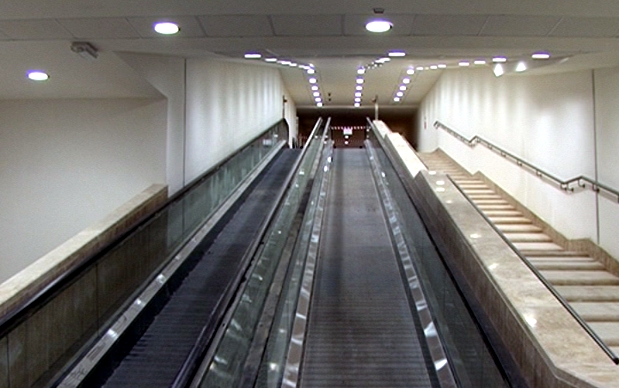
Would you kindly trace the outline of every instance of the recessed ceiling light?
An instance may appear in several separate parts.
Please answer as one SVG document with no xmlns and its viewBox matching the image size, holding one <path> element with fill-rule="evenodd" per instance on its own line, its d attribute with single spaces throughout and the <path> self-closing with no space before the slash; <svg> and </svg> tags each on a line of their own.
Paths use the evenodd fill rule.
<svg viewBox="0 0 619 388">
<path fill-rule="evenodd" d="M 357 97 L 353 100 L 356 102 L 361 102 L 361 98 Z"/>
<path fill-rule="evenodd" d="M 409 84 L 410 82 L 410 78 L 404 78 L 402 82 L 404 83 L 402 84 Z"/>
<path fill-rule="evenodd" d="M 258 59 L 262 58 L 262 55 L 258 53 L 246 53 L 244 56 L 245 59 Z"/>
<path fill-rule="evenodd" d="M 401 97 L 405 94 L 401 91 L 398 91 L 396 94 L 396 96 Z"/>
<path fill-rule="evenodd" d="M 486 63 L 486 61 L 485 60 L 477 59 L 479 60 L 475 60 L 474 63 L 476 65 L 485 65 Z"/>
<path fill-rule="evenodd" d="M 308 70 L 307 68 L 307 73 L 310 74 L 315 74 L 315 69 L 311 68 L 310 68 Z"/>
<path fill-rule="evenodd" d="M 282 60 L 277 62 L 279 63 L 286 66 L 291 64 L 293 62 L 285 60 Z"/>
<path fill-rule="evenodd" d="M 439 68 L 438 67 L 437 65 L 431 65 L 430 68 L 431 70 L 435 70 Z"/>
<path fill-rule="evenodd" d="M 265 58 L 265 61 L 268 62 L 277 62 L 277 58 Z"/>
<path fill-rule="evenodd" d="M 313 77 L 312 78 L 308 78 L 310 79 L 308 80 L 310 84 L 315 84 L 317 81 L 317 79 Z"/>
<path fill-rule="evenodd" d="M 495 56 L 497 57 L 493 57 L 492 62 L 497 63 L 502 63 L 507 62 L 507 58 L 503 56 Z"/>
<path fill-rule="evenodd" d="M 385 63 L 391 61 L 391 58 L 387 57 L 384 57 L 380 58 L 375 61 L 377 63 L 381 63 L 379 64 Z"/>
<path fill-rule="evenodd" d="M 460 61 L 459 64 L 459 66 L 463 67 L 467 67 L 470 66 L 470 62 L 466 61 Z"/>
<path fill-rule="evenodd" d="M 399 102 L 401 100 L 400 97 L 394 97 L 394 99 L 392 99 L 396 102 Z"/>
<path fill-rule="evenodd" d="M 443 69 L 444 69 L 448 66 L 445 64 L 440 64 L 439 63 L 438 68 Z"/>
<path fill-rule="evenodd" d="M 160 34 L 167 35 L 172 35 L 178 33 L 180 30 L 179 26 L 175 23 L 169 22 L 157 22 L 159 23 L 155 23 L 153 27 L 156 32 Z"/>
<path fill-rule="evenodd" d="M 298 67 L 298 64 L 293 62 L 294 63 L 290 63 L 289 66 L 292 67 Z"/>
<path fill-rule="evenodd" d="M 318 102 L 316 105 L 318 106 L 316 107 L 322 107 L 323 105 L 323 103 L 322 102 Z"/>
<path fill-rule="evenodd" d="M 413 75 L 415 72 L 416 71 L 412 68 L 408 68 L 410 69 L 407 69 L 407 74 L 409 75 Z"/>
<path fill-rule="evenodd" d="M 317 103 L 322 102 L 322 98 L 318 97 L 316 97 L 315 99 L 315 103 L 316 101 Z"/>
<path fill-rule="evenodd" d="M 391 51 L 393 52 L 389 52 L 388 55 L 390 57 L 402 57 L 406 56 L 406 53 L 401 51 Z"/>
<path fill-rule="evenodd" d="M 424 69 L 424 67 L 420 66 L 415 69 L 418 71 L 423 71 Z"/>
<path fill-rule="evenodd" d="M 377 19 L 369 22 L 365 26 L 368 31 L 376 33 L 382 33 L 388 31 L 393 27 L 392 23 L 386 20 Z"/>
<path fill-rule="evenodd" d="M 33 71 L 29 71 L 27 74 L 27 77 L 32 80 L 35 81 L 45 81 L 49 79 L 49 75 L 42 71 L 37 70 Z"/>
<path fill-rule="evenodd" d="M 312 85 L 311 88 L 312 91 L 316 91 L 319 90 L 319 87 L 316 85 Z"/>
<path fill-rule="evenodd" d="M 399 88 L 400 91 L 404 91 L 408 88 L 404 85 L 401 85 Z"/>
<path fill-rule="evenodd" d="M 357 84 L 363 84 L 364 80 L 361 78 L 357 78 L 356 81 Z"/>
<path fill-rule="evenodd" d="M 361 97 L 362 95 L 362 93 L 360 92 L 355 92 L 355 97 Z"/>
<path fill-rule="evenodd" d="M 357 85 L 355 89 L 358 91 L 359 91 L 363 90 L 363 86 L 361 85 Z"/>
<path fill-rule="evenodd" d="M 360 107 L 360 103 L 356 102 L 355 104 L 354 102 L 354 107 Z"/>
<path fill-rule="evenodd" d="M 534 59 L 548 59 L 550 58 L 550 54 L 547 52 L 537 52 L 535 53 L 534 53 L 530 56 Z"/>
<path fill-rule="evenodd" d="M 318 97 L 320 96 L 320 92 L 316 91 L 314 93 L 313 91 L 313 95 L 314 97 Z"/>
<path fill-rule="evenodd" d="M 360 75 L 365 73 L 365 68 L 360 68 L 357 70 L 357 74 L 361 74 Z"/>
</svg>

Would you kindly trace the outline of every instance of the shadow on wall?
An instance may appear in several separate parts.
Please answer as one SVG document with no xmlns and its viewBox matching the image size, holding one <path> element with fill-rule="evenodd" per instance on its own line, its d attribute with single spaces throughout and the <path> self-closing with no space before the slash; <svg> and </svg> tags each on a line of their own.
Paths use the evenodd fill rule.
<svg viewBox="0 0 619 388">
<path fill-rule="evenodd" d="M 316 121 L 320 117 L 332 117 L 331 126 L 366 126 L 366 118 L 374 118 L 374 108 L 346 108 L 336 109 L 314 108 L 299 108 L 297 112 L 299 120 L 299 144 L 303 144 L 311 132 Z M 404 109 L 399 108 L 397 109 L 382 109 L 379 113 L 379 119 L 384 121 L 392 131 L 402 134 L 411 145 L 416 149 L 415 139 L 417 139 L 417 108 Z"/>
</svg>

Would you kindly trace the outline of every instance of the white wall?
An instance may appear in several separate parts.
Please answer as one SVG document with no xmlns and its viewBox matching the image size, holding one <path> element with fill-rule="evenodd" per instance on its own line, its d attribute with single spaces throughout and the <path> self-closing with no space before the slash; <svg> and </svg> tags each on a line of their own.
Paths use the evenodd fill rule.
<svg viewBox="0 0 619 388">
<path fill-rule="evenodd" d="M 597 198 L 591 190 L 570 195 L 543 182 L 533 174 L 527 172 L 481 146 L 470 149 L 442 130 L 435 130 L 431 125 L 438 120 L 469 138 L 478 135 L 562 179 L 583 175 L 595 178 L 597 173 L 601 182 L 619 188 L 619 172 L 615 167 L 618 160 L 619 134 L 615 123 L 619 122 L 619 69 L 608 69 L 583 71 L 550 75 L 515 75 L 495 78 L 489 68 L 446 71 L 421 104 L 419 115 L 419 151 L 430 151 L 439 146 L 471 172 L 481 171 L 537 214 L 569 238 L 589 238 L 619 258 L 619 242 L 613 241 L 618 231 L 619 205 L 603 198 Z"/>
<path fill-rule="evenodd" d="M 246 143 L 268 127 L 284 117 L 283 97 L 286 93 L 278 70 L 262 66 L 248 65 L 212 60 L 189 59 L 187 63 L 187 102 L 185 160 L 186 180 L 190 181 Z"/>
<path fill-rule="evenodd" d="M 82 99 L 78 100 L 10 100 L 0 101 L 0 210 L 0 283 L 78 232 L 101 219 L 153 183 L 165 183 L 166 104 L 164 100 L 142 99 Z"/>
</svg>

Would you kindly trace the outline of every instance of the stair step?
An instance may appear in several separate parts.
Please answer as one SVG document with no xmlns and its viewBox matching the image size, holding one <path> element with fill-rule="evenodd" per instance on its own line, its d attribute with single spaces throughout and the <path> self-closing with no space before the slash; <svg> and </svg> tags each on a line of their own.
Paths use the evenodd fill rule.
<svg viewBox="0 0 619 388">
<path fill-rule="evenodd" d="M 458 185 L 464 190 L 490 190 L 490 189 L 486 184 L 482 183 L 471 183 L 459 182 Z"/>
<path fill-rule="evenodd" d="M 595 261 L 587 262 L 570 262 L 548 261 L 535 261 L 529 260 L 537 269 L 541 271 L 556 270 L 576 270 L 585 271 L 600 270 L 604 271 L 605 270 L 604 266 L 600 263 Z"/>
<path fill-rule="evenodd" d="M 569 263 L 579 263 L 583 264 L 592 263 L 596 263 L 601 265 L 600 263 L 591 257 L 583 255 L 584 256 L 536 256 L 528 257 L 529 261 L 536 263 L 539 262 Z"/>
<path fill-rule="evenodd" d="M 496 194 L 493 190 L 486 188 L 485 189 L 479 188 L 464 188 L 460 186 L 465 193 L 470 196 L 472 195 L 491 194 L 496 195 Z"/>
<path fill-rule="evenodd" d="M 504 231 L 504 235 L 511 241 L 515 243 L 518 242 L 550 242 L 553 240 L 549 236 L 543 233 L 538 232 L 528 233 L 505 233 Z"/>
<path fill-rule="evenodd" d="M 500 224 L 502 225 L 497 225 L 500 230 L 504 233 L 533 233 L 540 232 L 543 230 L 537 226 L 530 224 Z"/>
<path fill-rule="evenodd" d="M 505 205 L 505 204 L 509 205 L 509 203 L 503 199 L 478 199 L 474 201 L 476 205 Z"/>
<path fill-rule="evenodd" d="M 541 271 L 542 275 L 550 282 L 554 285 L 619 285 L 619 277 L 616 276 L 604 270 L 585 271 L 563 270 L 549 270 L 547 271 Z"/>
<path fill-rule="evenodd" d="M 489 199 L 500 200 L 503 198 L 502 197 L 496 194 L 467 194 L 467 196 L 477 202 L 477 200 L 487 200 Z"/>
<path fill-rule="evenodd" d="M 615 321 L 619 321 L 619 302 L 575 302 L 570 304 L 581 317 L 588 322 Z"/>
<path fill-rule="evenodd" d="M 606 345 L 611 346 L 619 346 L 619 322 L 591 322 L 589 325 L 596 334 L 603 340 Z"/>
<path fill-rule="evenodd" d="M 495 224 L 499 225 L 500 224 L 531 224 L 532 222 L 528 218 L 522 217 L 489 217 L 491 221 Z"/>
<path fill-rule="evenodd" d="M 551 258 L 549 257 L 566 258 L 583 257 L 587 257 L 587 254 L 582 252 L 564 250 L 564 251 L 559 250 L 555 251 L 543 250 L 534 250 L 532 249 L 525 252 L 521 252 L 528 258 L 533 258 L 542 257 Z"/>
<path fill-rule="evenodd" d="M 555 286 L 555 289 L 569 302 L 593 302 L 591 301 L 619 302 L 619 286 L 581 286 L 567 285 L 565 286 Z"/>
<path fill-rule="evenodd" d="M 489 217 L 523 217 L 523 215 L 520 211 L 516 210 L 489 210 L 483 212 Z"/>
<path fill-rule="evenodd" d="M 514 242 L 514 245 L 526 256 L 524 252 L 529 251 L 563 251 L 563 248 L 556 244 L 551 242 Z"/>
<path fill-rule="evenodd" d="M 506 204 L 477 204 L 476 202 L 477 207 L 482 210 L 484 211 L 501 210 L 516 210 L 512 205 Z"/>
</svg>

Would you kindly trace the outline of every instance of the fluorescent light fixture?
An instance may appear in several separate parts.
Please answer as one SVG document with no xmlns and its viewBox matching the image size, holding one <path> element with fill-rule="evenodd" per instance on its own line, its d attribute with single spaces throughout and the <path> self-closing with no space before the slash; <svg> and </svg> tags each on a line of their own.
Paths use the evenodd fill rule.
<svg viewBox="0 0 619 388">
<path fill-rule="evenodd" d="M 244 56 L 245 59 L 258 59 L 262 57 L 262 55 L 258 53 L 246 53 Z"/>
<path fill-rule="evenodd" d="M 360 92 L 355 92 L 355 97 L 361 97 L 362 95 L 362 93 Z"/>
<path fill-rule="evenodd" d="M 320 92 L 316 91 L 314 93 L 313 91 L 313 95 L 314 97 L 318 97 L 320 96 Z"/>
<path fill-rule="evenodd" d="M 390 57 L 402 57 L 406 56 L 406 53 L 401 51 L 391 51 L 393 52 L 389 52 L 388 55 Z"/>
<path fill-rule="evenodd" d="M 358 91 L 359 91 L 363 90 L 363 86 L 361 85 L 357 85 L 355 89 Z"/>
<path fill-rule="evenodd" d="M 550 54 L 547 52 L 536 52 L 531 55 L 531 58 L 536 59 L 548 59 L 550 58 Z"/>
<path fill-rule="evenodd" d="M 378 33 L 382 33 L 390 30 L 393 26 L 393 24 L 387 20 L 377 19 L 373 20 L 372 20 L 365 25 L 366 29 L 371 32 Z"/>
<path fill-rule="evenodd" d="M 467 67 L 470 66 L 470 62 L 466 61 L 460 61 L 459 64 L 459 66 L 463 67 Z"/>
<path fill-rule="evenodd" d="M 179 26 L 175 23 L 169 22 L 159 22 L 154 24 L 153 28 L 157 33 L 165 35 L 172 35 L 178 33 L 180 30 Z"/>
<path fill-rule="evenodd" d="M 412 68 L 408 68 L 406 73 L 409 75 L 413 75 L 415 72 L 416 71 Z"/>
<path fill-rule="evenodd" d="M 431 65 L 430 68 L 431 70 L 435 70 L 439 68 L 438 67 L 437 65 Z"/>
<path fill-rule="evenodd" d="M 291 64 L 293 62 L 285 60 L 282 60 L 277 62 L 283 65 L 287 65 L 286 66 Z"/>
<path fill-rule="evenodd" d="M 394 99 L 392 99 L 396 102 L 399 102 L 401 100 L 400 97 L 394 97 Z"/>
<path fill-rule="evenodd" d="M 356 81 L 357 84 L 363 84 L 364 81 L 363 78 L 357 78 Z"/>
<path fill-rule="evenodd" d="M 400 91 L 404 91 L 408 88 L 404 85 L 401 85 L 399 88 Z"/>
<path fill-rule="evenodd" d="M 447 66 L 446 64 L 438 64 L 438 68 L 440 69 L 444 69 L 448 67 Z"/>
<path fill-rule="evenodd" d="M 316 91 L 319 90 L 319 87 L 316 85 L 312 85 L 311 88 L 312 91 Z"/>
<path fill-rule="evenodd" d="M 493 72 L 496 77 L 500 77 L 501 76 L 505 73 L 505 69 L 504 69 L 502 64 L 497 62 L 493 68 Z"/>
<path fill-rule="evenodd" d="M 364 69 L 366 68 L 360 68 L 357 70 L 357 74 L 361 74 L 360 75 L 364 74 L 366 70 Z"/>
<path fill-rule="evenodd" d="M 318 97 L 317 96 L 314 100 L 316 101 L 314 102 L 322 102 L 322 98 Z"/>
<path fill-rule="evenodd" d="M 272 62 L 277 62 L 277 58 L 265 58 L 265 61 L 268 62 L 274 63 Z"/>
<path fill-rule="evenodd" d="M 49 75 L 46 73 L 42 71 L 38 70 L 28 71 L 27 76 L 28 78 L 34 81 L 45 81 L 49 79 Z"/>
<path fill-rule="evenodd" d="M 525 62 L 524 61 L 520 61 L 522 62 L 519 62 L 514 71 L 517 72 L 522 72 L 527 70 L 527 66 Z"/>
<path fill-rule="evenodd" d="M 418 71 L 423 71 L 424 69 L 424 67 L 420 66 L 415 69 Z"/>
<path fill-rule="evenodd" d="M 310 84 L 315 84 L 317 83 L 317 79 L 313 77 L 310 77 L 312 78 L 308 78 L 310 79 L 308 80 Z"/>
<path fill-rule="evenodd" d="M 359 97 L 357 97 L 353 100 L 358 103 L 361 102 L 361 98 Z"/>
<path fill-rule="evenodd" d="M 402 82 L 404 83 L 402 84 L 409 84 L 410 82 L 410 78 L 403 78 Z"/>
<path fill-rule="evenodd" d="M 476 65 L 485 65 L 486 63 L 486 61 L 481 59 L 477 59 L 479 60 L 475 60 L 474 63 Z"/>
<path fill-rule="evenodd" d="M 396 96 L 401 97 L 405 94 L 404 93 L 403 91 L 398 91 L 396 94 Z"/>
<path fill-rule="evenodd" d="M 292 67 L 298 67 L 298 64 L 293 62 L 294 63 L 290 63 L 289 66 Z"/>
<path fill-rule="evenodd" d="M 391 61 L 391 58 L 387 57 L 383 57 L 378 59 L 374 62 L 382 64 L 387 62 Z"/>
<path fill-rule="evenodd" d="M 315 74 L 315 70 L 316 69 L 311 68 L 307 69 L 307 74 Z"/>
<path fill-rule="evenodd" d="M 497 57 L 493 57 L 492 62 L 497 63 L 503 63 L 507 62 L 507 58 L 503 56 L 495 56 Z"/>
</svg>

